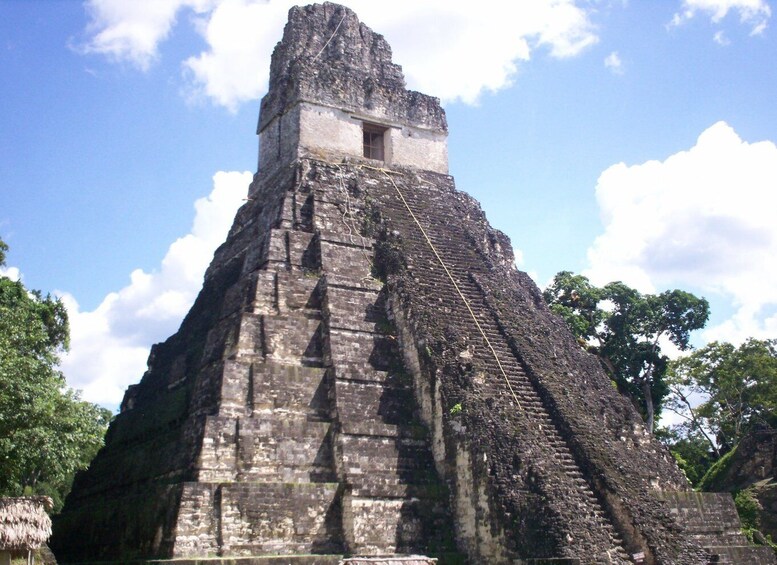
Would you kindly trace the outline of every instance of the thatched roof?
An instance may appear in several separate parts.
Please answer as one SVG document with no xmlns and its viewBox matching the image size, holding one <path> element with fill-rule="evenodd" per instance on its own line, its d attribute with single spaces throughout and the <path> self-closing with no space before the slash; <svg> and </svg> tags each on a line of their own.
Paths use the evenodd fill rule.
<svg viewBox="0 0 777 565">
<path fill-rule="evenodd" d="M 52 507 L 52 501 L 49 497 L 41 496 L 30 496 L 32 497 L 0 498 L 0 551 L 12 551 L 36 549 L 46 542 L 51 534 L 51 521 L 46 511 Z"/>
</svg>

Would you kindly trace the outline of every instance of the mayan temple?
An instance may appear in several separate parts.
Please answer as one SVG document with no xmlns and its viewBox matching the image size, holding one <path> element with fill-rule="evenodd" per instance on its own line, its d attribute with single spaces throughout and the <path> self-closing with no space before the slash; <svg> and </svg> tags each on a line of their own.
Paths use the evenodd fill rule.
<svg viewBox="0 0 777 565">
<path fill-rule="evenodd" d="M 774 563 L 770 549 L 747 546 L 730 495 L 694 493 L 667 450 L 646 431 L 635 408 L 613 388 L 595 359 L 580 348 L 559 318 L 550 314 L 536 285 L 515 267 L 509 239 L 489 225 L 476 200 L 456 189 L 447 169 L 446 117 L 437 99 L 406 89 L 401 68 L 392 62 L 390 46 L 346 8 L 330 3 L 291 9 L 282 40 L 273 52 L 269 91 L 262 101 L 259 122 L 259 169 L 225 243 L 216 251 L 197 300 L 176 334 L 152 349 L 142 381 L 128 389 L 102 449 L 87 472 L 79 474 L 61 515 L 55 520 L 52 546 L 60 564 L 93 562 L 257 565 L 584 564 L 645 564 Z"/>
</svg>

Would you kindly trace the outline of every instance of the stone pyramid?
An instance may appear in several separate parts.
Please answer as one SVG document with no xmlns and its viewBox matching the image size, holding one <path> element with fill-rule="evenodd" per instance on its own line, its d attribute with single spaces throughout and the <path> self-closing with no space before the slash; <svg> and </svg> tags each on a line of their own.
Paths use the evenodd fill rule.
<svg viewBox="0 0 777 565">
<path fill-rule="evenodd" d="M 446 119 L 437 99 L 409 90 L 385 40 L 360 22 L 350 9 L 328 3 L 291 9 L 283 37 L 272 57 L 270 90 L 261 103 L 259 169 L 225 243 L 216 252 L 199 296 L 175 336 L 153 347 L 142 382 L 129 388 L 100 452 L 87 472 L 80 474 L 56 524 L 52 546 L 61 563 L 295 564 L 378 563 L 655 563 L 698 564 L 746 557 L 748 563 L 773 563 L 768 554 L 746 546 L 729 497 L 694 494 L 667 451 L 647 433 L 631 404 L 615 392 L 595 360 L 581 350 L 560 320 L 550 315 L 535 284 L 515 267 L 508 238 L 488 225 L 478 203 L 457 189 L 447 172 Z"/>
</svg>

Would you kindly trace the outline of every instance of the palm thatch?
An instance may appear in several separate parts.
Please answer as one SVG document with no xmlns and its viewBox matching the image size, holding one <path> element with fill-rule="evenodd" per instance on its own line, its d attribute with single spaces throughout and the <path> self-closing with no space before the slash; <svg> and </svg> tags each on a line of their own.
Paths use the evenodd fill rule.
<svg viewBox="0 0 777 565">
<path fill-rule="evenodd" d="M 20 551 L 36 549 L 45 543 L 51 534 L 51 521 L 45 509 L 51 509 L 53 504 L 51 498 L 44 496 L 31 496 L 29 497 L 7 498 L 0 498 L 0 551 Z"/>
</svg>

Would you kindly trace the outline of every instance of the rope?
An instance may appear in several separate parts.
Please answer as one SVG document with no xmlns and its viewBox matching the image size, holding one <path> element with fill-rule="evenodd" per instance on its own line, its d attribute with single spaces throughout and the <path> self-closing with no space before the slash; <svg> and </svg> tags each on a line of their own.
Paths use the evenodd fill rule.
<svg viewBox="0 0 777 565">
<path fill-rule="evenodd" d="M 389 180 L 393 186 L 402 202 L 419 229 L 433 253 L 443 268 L 459 296 L 465 305 L 477 328 L 491 352 L 497 364 L 515 404 L 520 409 L 521 405 L 512 387 L 505 370 L 502 365 L 496 352 L 487 336 L 481 326 L 467 299 L 460 289 L 454 278 L 423 227 L 419 221 L 397 185 L 388 173 L 391 172 L 395 174 L 400 174 L 398 173 L 381 168 L 370 167 L 365 165 L 365 167 L 377 170 L 383 173 Z"/>
<path fill-rule="evenodd" d="M 329 44 L 333 38 L 336 34 L 347 15 L 347 11 L 345 11 L 340 21 L 337 25 L 335 29 L 332 34 L 321 49 L 315 56 L 312 60 L 316 60 L 319 57 Z"/>
<path fill-rule="evenodd" d="M 352 245 L 356 246 L 353 236 L 353 233 L 355 226 L 350 204 L 350 196 L 344 182 L 344 174 L 340 165 L 336 163 L 332 163 L 338 170 L 338 177 L 340 189 L 344 196 L 345 200 L 345 207 L 341 219 L 348 231 L 348 238 Z M 348 223 L 347 218 L 351 218 L 351 222 L 354 226 Z M 364 238 L 362 235 L 362 245 L 365 246 Z"/>
<path fill-rule="evenodd" d="M 345 186 L 344 173 L 341 166 L 335 162 L 331 162 L 338 170 L 338 174 L 340 189 L 344 196 L 346 203 L 341 220 L 345 225 L 348 231 L 348 238 L 352 245 L 357 246 L 352 235 L 354 231 L 358 232 L 361 239 L 361 250 L 372 271 L 373 262 L 367 251 L 368 245 L 366 239 L 356 225 L 356 221 L 351 206 L 351 201 L 349 192 Z M 367 275 L 360 280 L 364 281 L 371 279 L 371 276 Z M 349 225 L 348 218 L 351 222 Z"/>
</svg>

